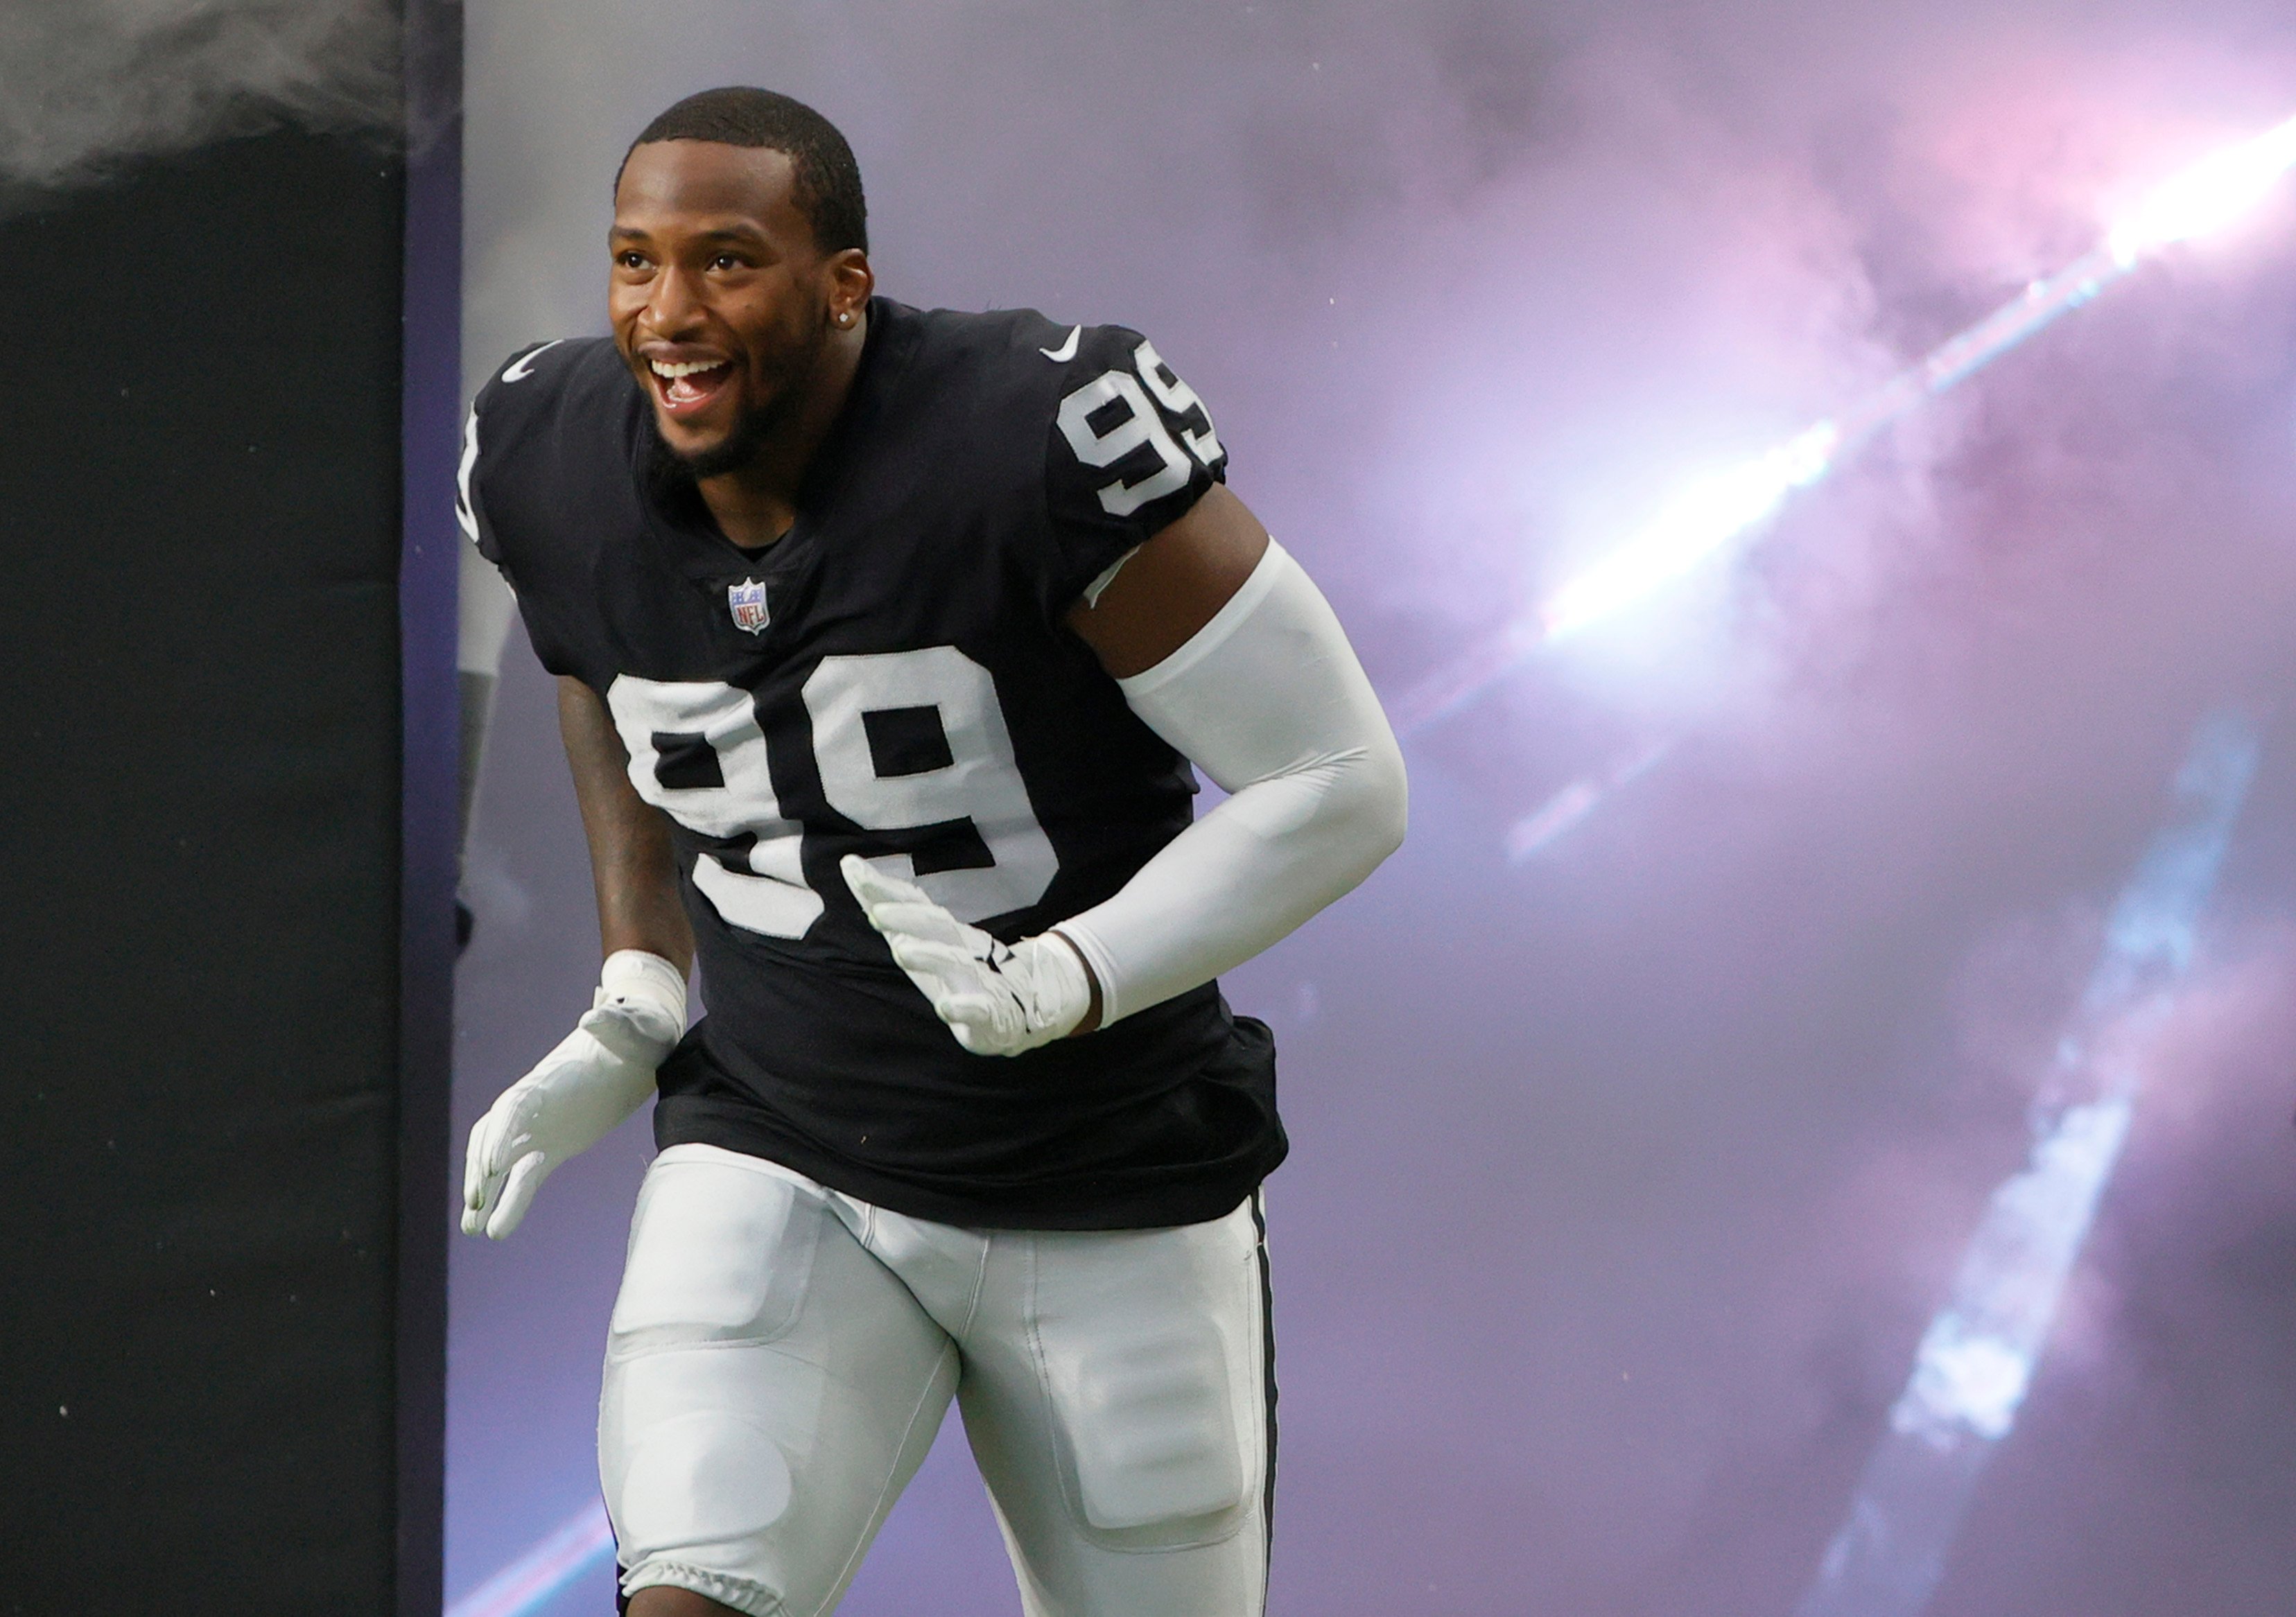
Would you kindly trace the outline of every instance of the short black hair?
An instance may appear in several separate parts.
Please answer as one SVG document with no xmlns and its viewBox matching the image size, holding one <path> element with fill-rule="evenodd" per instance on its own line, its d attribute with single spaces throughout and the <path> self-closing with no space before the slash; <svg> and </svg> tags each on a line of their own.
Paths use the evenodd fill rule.
<svg viewBox="0 0 2296 1617">
<path fill-rule="evenodd" d="M 725 86 L 693 94 L 670 106 L 649 123 L 629 149 L 660 141 L 693 140 L 783 151 L 791 159 L 793 173 L 792 200 L 806 216 L 823 253 L 867 248 L 865 199 L 858 166 L 843 135 L 818 111 L 790 96 L 752 86 Z"/>
</svg>

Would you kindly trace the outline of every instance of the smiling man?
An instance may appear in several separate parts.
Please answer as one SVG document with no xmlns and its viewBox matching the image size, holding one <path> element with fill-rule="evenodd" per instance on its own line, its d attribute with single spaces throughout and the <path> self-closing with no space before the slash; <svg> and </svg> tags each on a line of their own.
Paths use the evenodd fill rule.
<svg viewBox="0 0 2296 1617">
<path fill-rule="evenodd" d="M 520 354 L 478 397 L 461 467 L 464 528 L 510 581 L 558 701 L 595 878 L 605 962 L 592 1010 L 472 1130 L 463 1227 L 507 1237 L 548 1174 L 654 1096 L 658 1156 L 641 1190 L 611 1330 L 600 1420 L 601 1474 L 633 1617 L 828 1612 L 955 1399 L 1033 1617 L 1242 1617 L 1263 1610 L 1275 1454 L 1273 1364 L 1259 1184 L 1284 1155 L 1267 1027 L 1231 1013 L 1213 981 L 1358 883 L 1400 841 L 1406 797 L 1399 753 L 1339 625 L 1313 584 L 1223 484 L 1226 457 L 1204 404 L 1137 332 L 1013 313 L 922 312 L 873 295 L 859 172 L 836 129 L 786 96 L 729 87 L 681 101 L 638 136 L 616 182 L 607 340 L 557 340 Z M 686 1029 L 686 976 L 699 954 L 709 1015 Z M 1198 820 L 1192 762 L 1232 795 Z"/>
</svg>

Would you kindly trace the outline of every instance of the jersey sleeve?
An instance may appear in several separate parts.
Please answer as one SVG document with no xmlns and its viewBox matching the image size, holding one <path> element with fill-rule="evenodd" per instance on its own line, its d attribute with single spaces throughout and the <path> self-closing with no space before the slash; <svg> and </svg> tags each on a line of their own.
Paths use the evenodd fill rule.
<svg viewBox="0 0 2296 1617">
<path fill-rule="evenodd" d="M 575 672 L 569 637 L 559 631 L 547 580 L 523 576 L 536 562 L 532 519 L 523 515 L 518 485 L 530 478 L 536 409 L 547 396 L 545 386 L 534 385 L 533 358 L 559 344 L 546 341 L 519 351 L 480 390 L 467 414 L 457 471 L 455 513 L 462 532 L 510 585 L 539 661 L 554 674 Z M 512 396 L 505 385 L 523 381 L 530 384 Z"/>
<path fill-rule="evenodd" d="M 1055 597 L 1062 605 L 1080 596 L 1138 546 L 1187 511 L 1216 483 L 1224 481 L 1227 459 L 1206 405 L 1140 333 L 1121 327 L 1099 325 L 1073 331 L 1076 352 L 1066 364 L 1046 448 L 1046 499 L 1056 551 Z"/>
<path fill-rule="evenodd" d="M 467 414 L 457 471 L 455 512 L 457 522 L 466 538 L 498 569 L 503 566 L 502 551 L 477 489 L 477 472 L 480 452 L 480 401 L 473 402 Z"/>
<path fill-rule="evenodd" d="M 506 396 L 506 385 L 529 380 L 533 374 L 533 362 L 545 350 L 560 347 L 564 339 L 532 344 L 516 352 L 479 390 L 467 413 L 457 472 L 455 514 L 463 532 L 485 558 L 508 576 L 510 568 L 496 527 L 488 511 L 484 486 L 502 458 L 502 446 L 512 437 L 513 400 Z M 534 403 L 531 396 L 539 389 L 529 388 L 529 404 Z"/>
</svg>

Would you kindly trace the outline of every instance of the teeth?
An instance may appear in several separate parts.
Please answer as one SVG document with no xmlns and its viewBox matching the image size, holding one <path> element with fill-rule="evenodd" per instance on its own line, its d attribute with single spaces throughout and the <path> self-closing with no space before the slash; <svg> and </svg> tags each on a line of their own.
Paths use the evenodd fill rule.
<svg viewBox="0 0 2296 1617">
<path fill-rule="evenodd" d="M 668 362 L 653 360 L 648 363 L 654 373 L 664 380 L 672 380 L 719 368 L 728 362 L 721 360 L 707 362 Z"/>
</svg>

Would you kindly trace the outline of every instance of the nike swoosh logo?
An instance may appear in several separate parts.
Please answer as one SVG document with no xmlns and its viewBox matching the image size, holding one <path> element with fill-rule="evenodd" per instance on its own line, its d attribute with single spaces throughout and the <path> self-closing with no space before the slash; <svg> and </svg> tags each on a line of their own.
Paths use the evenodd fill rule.
<svg viewBox="0 0 2296 1617">
<path fill-rule="evenodd" d="M 534 363 L 541 355 L 566 339 L 552 339 L 523 356 L 503 372 L 500 380 L 504 382 L 515 382 L 529 377 Z"/>
<path fill-rule="evenodd" d="M 1081 325 L 1072 327 L 1064 341 L 1056 348 L 1046 347 L 1039 350 L 1045 356 L 1057 363 L 1064 363 L 1073 358 L 1077 353 L 1081 331 Z"/>
</svg>

